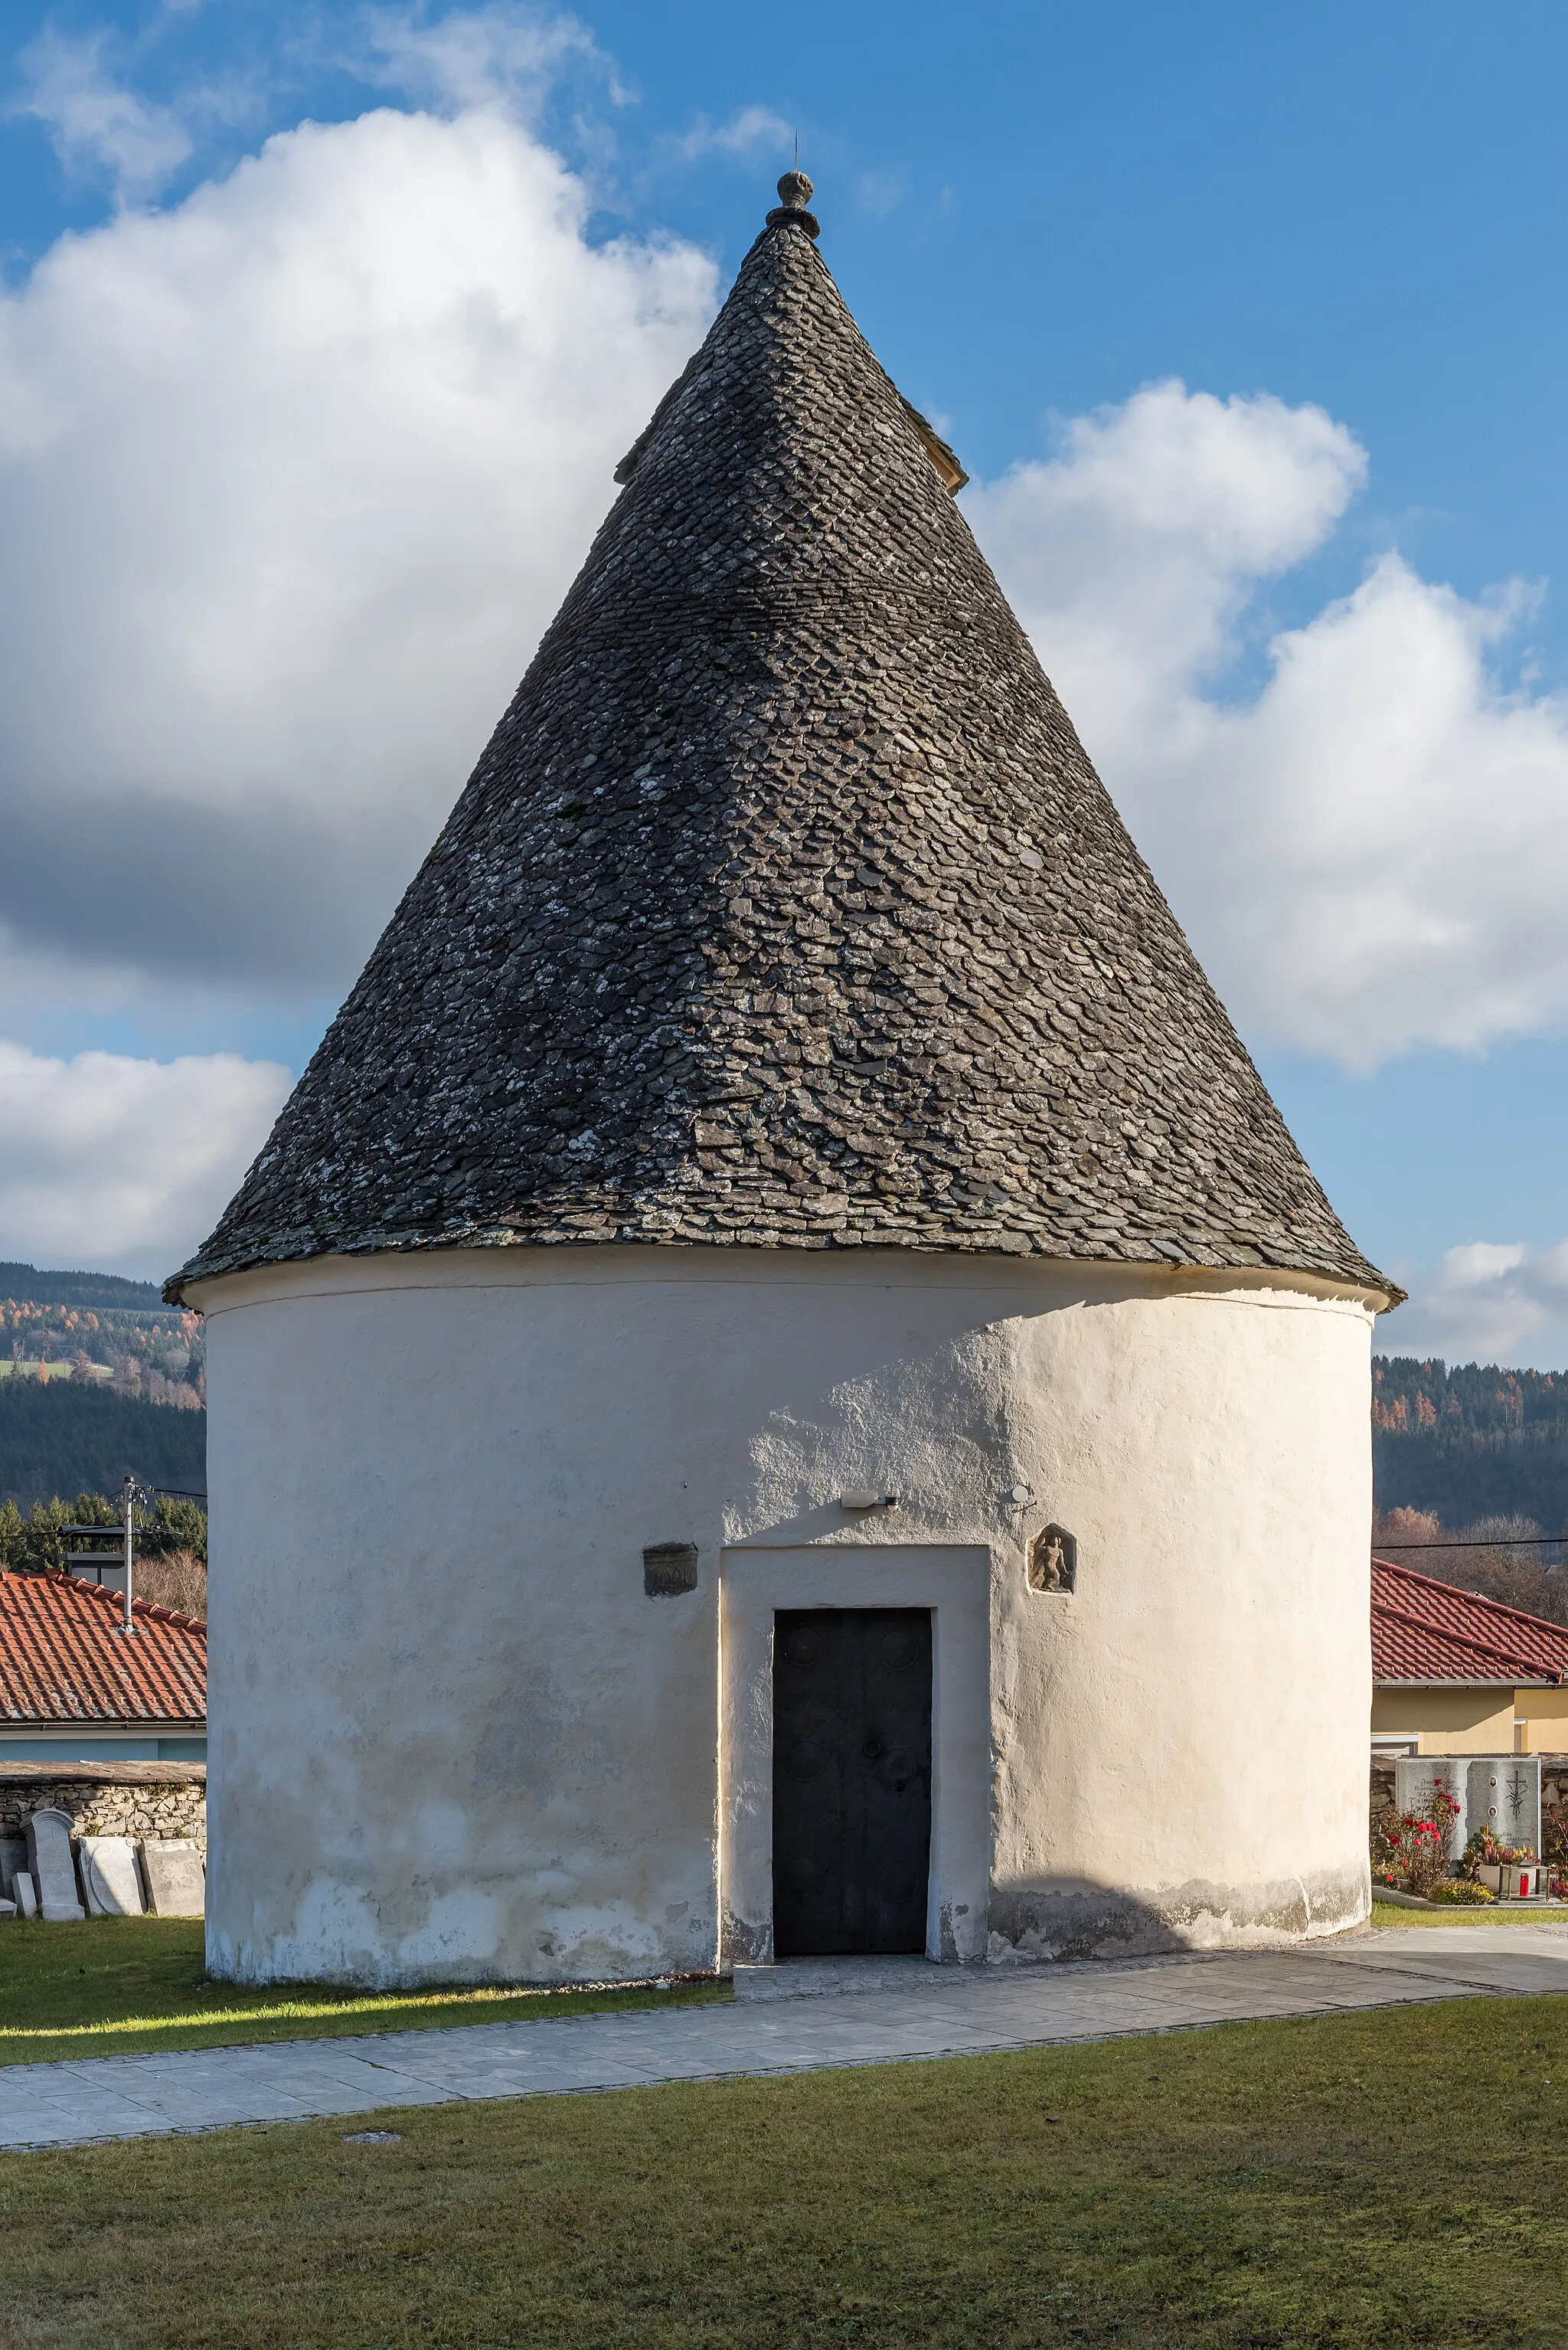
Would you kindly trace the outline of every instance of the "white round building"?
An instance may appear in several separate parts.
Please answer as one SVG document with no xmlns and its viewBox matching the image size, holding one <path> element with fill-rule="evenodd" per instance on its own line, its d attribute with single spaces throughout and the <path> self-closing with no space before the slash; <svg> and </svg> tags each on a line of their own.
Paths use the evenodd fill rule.
<svg viewBox="0 0 1568 2350">
<path fill-rule="evenodd" d="M 209 1964 L 221 1976 L 371 1981 L 638 1978 L 813 1950 L 1001 1960 L 1328 1933 L 1367 1914 L 1369 1329 L 1397 1292 L 1357 1253 L 1320 1191 L 1105 793 L 953 502 L 961 469 L 877 367 L 816 252 L 808 183 L 791 174 L 713 328 L 617 475 L 625 487 L 455 810 L 217 1232 L 169 1288 L 208 1315 L 212 1523 Z"/>
</svg>

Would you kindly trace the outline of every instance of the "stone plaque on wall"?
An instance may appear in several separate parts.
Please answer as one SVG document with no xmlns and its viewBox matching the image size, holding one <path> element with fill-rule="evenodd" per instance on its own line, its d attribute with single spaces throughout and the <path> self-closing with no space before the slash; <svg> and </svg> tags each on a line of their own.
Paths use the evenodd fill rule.
<svg viewBox="0 0 1568 2350">
<path fill-rule="evenodd" d="M 1451 1860 L 1461 1856 L 1469 1832 L 1466 1791 L 1466 1758 L 1401 1756 L 1395 1759 L 1395 1801 L 1399 1813 L 1431 1817 L 1434 1793 L 1440 1787 L 1454 1798 L 1459 1808 L 1450 1832 L 1448 1849 Z"/>
<path fill-rule="evenodd" d="M 644 1547 L 642 1554 L 645 1594 L 649 1596 L 677 1596 L 697 1588 L 699 1548 L 691 1543 L 663 1543 Z"/>
<path fill-rule="evenodd" d="M 1540 1756 L 1471 1757 L 1466 1767 L 1466 1821 L 1467 1835 L 1489 1826 L 1497 1841 L 1514 1846 L 1528 1846 L 1533 1853 L 1540 1855 L 1542 1829 L 1542 1779 Z"/>
</svg>

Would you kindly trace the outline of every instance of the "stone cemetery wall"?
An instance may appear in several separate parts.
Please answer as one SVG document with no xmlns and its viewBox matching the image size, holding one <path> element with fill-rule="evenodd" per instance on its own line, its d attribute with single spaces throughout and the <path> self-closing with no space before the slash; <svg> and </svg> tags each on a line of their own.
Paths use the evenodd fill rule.
<svg viewBox="0 0 1568 2350">
<path fill-rule="evenodd" d="M 1568 1809 L 1568 1754 L 1546 1754 L 1520 1759 L 1541 1763 L 1541 1805 L 1543 1817 L 1559 1809 Z M 1397 1766 L 1395 1758 L 1375 1752 L 1370 1762 L 1369 1816 L 1397 1798 Z M 1457 1773 L 1464 1774 L 1472 1757 L 1447 1757 Z"/>
<path fill-rule="evenodd" d="M 206 1766 L 202 1763 L 118 1762 L 66 1764 L 0 1762 L 0 1836 L 21 1835 L 27 1814 L 49 1807 L 69 1814 L 74 1834 L 165 1840 L 189 1838 L 206 1852 Z"/>
</svg>

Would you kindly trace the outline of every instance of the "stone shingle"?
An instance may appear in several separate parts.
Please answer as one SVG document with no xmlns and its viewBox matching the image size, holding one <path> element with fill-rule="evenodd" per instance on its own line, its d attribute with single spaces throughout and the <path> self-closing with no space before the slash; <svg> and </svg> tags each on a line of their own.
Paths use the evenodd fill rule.
<svg viewBox="0 0 1568 2350">
<path fill-rule="evenodd" d="M 771 214 L 711 331 L 617 475 L 626 484 L 462 797 L 216 1231 L 166 1292 L 203 1276 L 328 1252 L 608 1241 L 996 1252 L 1211 1267 L 1280 1266 L 1398 1295 L 1355 1248 L 1321 1191 L 1103 788 L 950 494 L 957 465 L 879 369 L 815 248 L 809 214 Z"/>
</svg>

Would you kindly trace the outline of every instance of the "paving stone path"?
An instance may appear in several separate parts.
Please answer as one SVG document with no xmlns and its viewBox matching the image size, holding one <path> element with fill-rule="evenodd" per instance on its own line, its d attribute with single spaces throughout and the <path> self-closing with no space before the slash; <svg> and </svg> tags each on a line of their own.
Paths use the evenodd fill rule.
<svg viewBox="0 0 1568 2350">
<path fill-rule="evenodd" d="M 1390 1929 L 1286 1952 L 1188 1953 L 1142 1960 L 975 1972 L 935 1968 L 921 1960 L 811 1960 L 739 1973 L 735 2004 L 427 2030 L 181 2053 L 139 2054 L 0 2068 L 0 2147 L 26 2148 L 493 2098 L 576 2093 L 684 2080 L 773 2074 L 1006 2050 L 1248 2020 L 1291 2017 L 1469 1996 L 1568 1991 L 1568 1929 L 1542 1926 Z"/>
</svg>

